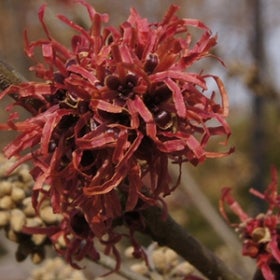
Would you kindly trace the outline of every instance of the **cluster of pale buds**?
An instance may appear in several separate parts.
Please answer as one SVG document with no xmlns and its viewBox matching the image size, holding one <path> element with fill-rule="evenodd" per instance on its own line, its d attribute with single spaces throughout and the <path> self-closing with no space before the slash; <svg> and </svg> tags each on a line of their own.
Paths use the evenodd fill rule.
<svg viewBox="0 0 280 280">
<path fill-rule="evenodd" d="M 31 276 L 26 280 L 47 280 L 56 279 L 75 280 L 85 280 L 87 279 L 84 275 L 82 271 L 78 270 L 76 270 L 72 267 L 64 262 L 62 258 L 56 257 L 57 258 L 50 259 L 46 259 L 39 267 L 34 269 L 31 274 Z"/>
<path fill-rule="evenodd" d="M 201 279 L 197 271 L 189 262 L 185 261 L 174 251 L 168 247 L 158 246 L 157 243 L 153 243 L 146 249 L 148 266 L 145 261 L 134 263 L 129 267 L 132 271 L 148 278 L 148 279 L 163 280 L 167 279 L 171 280 L 194 279 Z M 133 249 L 134 248 L 130 247 L 126 250 L 125 254 L 128 258 L 132 257 Z"/>
<path fill-rule="evenodd" d="M 18 244 L 16 255 L 16 259 L 19 261 L 26 259 L 26 257 L 30 255 L 33 263 L 39 263 L 45 258 L 45 245 L 50 244 L 50 241 L 45 234 L 25 234 L 23 231 L 24 227 L 43 227 L 51 225 L 55 225 L 59 223 L 61 219 L 61 215 L 54 214 L 50 205 L 49 201 L 44 201 L 41 206 L 39 213 L 35 213 L 32 203 L 31 194 L 34 183 L 29 172 L 29 167 L 26 165 L 22 165 L 13 171 L 11 174 L 7 175 L 9 170 L 14 163 L 14 160 L 8 160 L 0 155 L 0 229 L 4 230 L 8 239 Z M 59 240 L 59 246 L 63 246 L 63 240 Z"/>
</svg>

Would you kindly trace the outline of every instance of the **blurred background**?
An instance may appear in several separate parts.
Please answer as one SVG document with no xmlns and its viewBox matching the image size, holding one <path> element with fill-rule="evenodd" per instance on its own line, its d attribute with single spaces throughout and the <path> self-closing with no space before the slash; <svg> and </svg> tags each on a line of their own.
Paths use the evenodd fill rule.
<svg viewBox="0 0 280 280">
<path fill-rule="evenodd" d="M 176 0 L 172 1 L 164 0 L 89 0 L 98 12 L 107 12 L 110 16 L 110 24 L 117 25 L 123 22 L 128 16 L 130 7 L 135 7 L 143 17 L 147 17 L 152 22 L 159 21 L 170 4 L 175 4 L 180 6 L 179 16 L 200 19 L 210 27 L 214 34 L 218 34 L 218 45 L 215 49 L 215 54 L 223 59 L 225 67 L 211 59 L 204 61 L 203 68 L 207 72 L 218 75 L 222 78 L 226 86 L 230 100 L 230 113 L 229 122 L 232 128 L 232 136 L 229 143 L 236 148 L 235 153 L 223 159 L 208 160 L 199 167 L 187 166 L 188 174 L 201 191 L 198 195 L 179 189 L 168 201 L 174 218 L 200 239 L 205 244 L 223 256 L 230 246 L 220 240 L 224 233 L 222 227 L 219 235 L 211 223 L 211 219 L 203 214 L 203 205 L 198 207 L 202 195 L 208 199 L 211 205 L 205 205 L 207 213 L 207 207 L 212 207 L 217 211 L 221 187 L 230 186 L 245 205 L 247 210 L 253 213 L 264 208 L 261 202 L 252 198 L 247 191 L 251 187 L 261 190 L 270 183 L 270 169 L 273 164 L 279 169 L 280 163 L 280 125 L 279 121 L 280 113 L 280 102 L 279 98 L 280 82 L 280 56 L 279 51 L 280 39 L 280 18 L 278 14 L 280 7 L 280 2 L 276 0 L 210 0 Z M 54 15 L 62 13 L 77 21 L 83 19 L 85 10 L 77 5 L 69 5 L 70 1 L 56 0 L 30 0 L 26 1 L 10 0 L 0 0 L 0 58 L 7 62 L 28 79 L 35 79 L 28 69 L 32 62 L 27 59 L 23 50 L 23 33 L 26 28 L 30 38 L 35 40 L 44 36 L 42 29 L 37 16 L 37 11 L 41 4 L 47 3 L 49 7 L 46 16 L 46 21 L 50 26 L 55 35 L 59 40 L 68 44 L 70 30 L 58 21 Z M 1 133 L 1 148 L 10 140 L 11 134 Z M 7 116 L 4 108 L 7 100 L 1 104 L 0 120 L 4 122 Z M 5 261 L 0 262 L 0 273 L 7 264 Z M 22 275 L 12 279 L 27 279 Z M 215 140 L 210 144 L 215 147 Z M 10 260 L 15 264 L 16 260 Z"/>
</svg>

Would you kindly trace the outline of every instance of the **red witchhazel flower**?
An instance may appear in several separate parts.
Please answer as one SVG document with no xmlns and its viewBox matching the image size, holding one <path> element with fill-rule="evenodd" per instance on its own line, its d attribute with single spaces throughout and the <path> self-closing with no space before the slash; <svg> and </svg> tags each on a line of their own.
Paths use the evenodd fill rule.
<svg viewBox="0 0 280 280">
<path fill-rule="evenodd" d="M 277 191 L 278 183 L 277 173 L 276 169 L 272 169 L 272 181 L 264 193 L 261 193 L 253 189 L 249 190 L 252 194 L 268 203 L 268 209 L 266 213 L 261 213 L 255 217 L 251 217 L 246 213 L 243 210 L 237 201 L 232 196 L 229 188 L 225 188 L 222 195 L 220 207 L 222 214 L 227 221 L 229 221 L 224 208 L 224 204 L 228 204 L 234 214 L 238 216 L 240 220 L 240 223 L 233 223 L 231 224 L 240 234 L 243 241 L 243 255 L 256 259 L 257 265 L 260 269 L 265 280 L 275 280 L 279 279 L 280 263 L 280 196 Z"/>
<path fill-rule="evenodd" d="M 216 38 L 202 22 L 192 19 L 180 19 L 175 14 L 179 7 L 171 6 L 160 23 L 150 23 L 132 8 L 129 18 L 117 28 L 112 26 L 102 27 L 108 20 L 108 15 L 98 13 L 84 0 L 78 2 L 86 7 L 92 24 L 88 30 L 60 14 L 58 18 L 76 32 L 71 41 L 71 49 L 67 48 L 52 37 L 44 20 L 46 6 L 42 6 L 39 12 L 39 18 L 47 37 L 31 43 L 25 35 L 25 51 L 29 57 L 34 57 L 36 48 L 41 48 L 43 60 L 31 68 L 43 82 L 26 82 L 19 85 L 13 85 L 3 92 L 1 96 L 17 93 L 15 105 L 23 106 L 33 115 L 27 119 L 19 121 L 16 113 L 11 113 L 8 122 L 2 128 L 19 131 L 20 135 L 11 143 L 5 147 L 4 152 L 7 157 L 19 156 L 18 164 L 31 160 L 34 167 L 32 172 L 35 182 L 33 194 L 33 205 L 37 210 L 44 200 L 50 198 L 54 212 L 64 215 L 64 221 L 56 228 L 45 229 L 53 241 L 63 235 L 68 247 L 62 252 L 70 262 L 72 258 L 81 259 L 85 256 L 98 260 L 98 252 L 93 244 L 94 237 L 104 245 L 106 254 L 112 251 L 117 256 L 115 245 L 120 239 L 121 235 L 115 229 L 118 224 L 126 224 L 130 229 L 134 229 L 136 225 L 128 214 L 162 201 L 162 197 L 169 194 L 175 187 L 170 185 L 168 171 L 168 159 L 178 164 L 189 162 L 196 165 L 209 157 L 219 157 L 229 153 L 210 152 L 206 150 L 208 140 L 215 135 L 230 136 L 230 130 L 225 120 L 228 113 L 228 100 L 223 84 L 219 77 L 207 74 L 186 72 L 197 60 L 213 55 L 209 53 L 216 43 Z M 193 43 L 188 27 L 194 27 L 202 31 L 201 39 Z M 217 84 L 217 92 L 210 93 L 206 85 L 210 78 Z M 215 94 L 219 95 L 216 102 Z"/>
</svg>

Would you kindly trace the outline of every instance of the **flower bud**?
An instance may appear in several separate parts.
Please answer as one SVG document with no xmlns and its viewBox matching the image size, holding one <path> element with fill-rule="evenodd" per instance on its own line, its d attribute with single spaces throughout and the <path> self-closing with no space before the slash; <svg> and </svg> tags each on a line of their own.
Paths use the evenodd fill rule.
<svg viewBox="0 0 280 280">
<path fill-rule="evenodd" d="M 19 170 L 19 174 L 20 178 L 24 183 L 31 182 L 33 181 L 33 179 L 30 173 L 28 168 L 24 166 L 24 167 Z"/>
<path fill-rule="evenodd" d="M 51 206 L 46 206 L 40 210 L 40 216 L 42 219 L 42 220 L 48 224 L 54 224 L 60 221 L 60 215 L 53 213 L 53 210 Z"/>
<path fill-rule="evenodd" d="M 44 260 L 45 256 L 44 258 L 44 253 L 42 252 L 36 252 L 32 254 L 31 257 L 32 263 L 37 264 L 39 264 Z"/>
<path fill-rule="evenodd" d="M 59 248 L 65 248 L 66 247 L 66 243 L 65 239 L 63 235 L 60 235 L 58 239 L 57 240 L 55 245 Z"/>
<path fill-rule="evenodd" d="M 19 241 L 19 237 L 18 234 L 11 229 L 8 229 L 6 233 L 7 238 L 12 241 L 17 243 Z"/>
<path fill-rule="evenodd" d="M 11 197 L 7 195 L 3 197 L 0 200 L 0 209 L 8 210 L 12 208 L 13 208 L 14 204 L 14 203 Z"/>
<path fill-rule="evenodd" d="M 9 224 L 10 215 L 9 211 L 0 211 L 0 227 L 3 227 Z"/>
<path fill-rule="evenodd" d="M 179 264 L 172 270 L 172 276 L 181 277 L 187 276 L 188 275 L 194 272 L 194 267 L 188 262 L 183 262 Z"/>
<path fill-rule="evenodd" d="M 131 264 L 130 269 L 133 271 L 138 274 L 142 275 L 146 275 L 148 273 L 148 269 L 146 264 L 142 263 L 137 263 L 132 265 Z"/>
<path fill-rule="evenodd" d="M 12 189 L 11 196 L 12 200 L 17 203 L 18 202 L 22 201 L 25 197 L 25 193 L 23 189 L 18 187 L 15 187 L 15 185 Z"/>
<path fill-rule="evenodd" d="M 39 245 L 43 244 L 47 237 L 45 234 L 33 234 L 31 238 L 31 239 L 35 245 Z"/>
<path fill-rule="evenodd" d="M 42 219 L 38 217 L 34 217 L 32 218 L 27 218 L 26 220 L 26 224 L 24 224 L 28 227 L 38 227 L 42 225 L 43 223 Z"/>
<path fill-rule="evenodd" d="M 178 262 L 178 255 L 172 250 L 168 248 L 164 247 L 161 247 L 159 248 L 153 252 L 152 257 L 155 267 L 159 272 L 164 272 L 168 271 L 175 266 Z"/>
<path fill-rule="evenodd" d="M 133 258 L 134 248 L 131 246 L 130 246 L 127 248 L 126 249 L 124 253 L 127 258 Z"/>
<path fill-rule="evenodd" d="M 22 211 L 18 209 L 13 209 L 11 212 L 10 225 L 12 230 L 14 230 L 16 232 L 20 232 L 25 224 L 26 222 L 26 217 Z"/>
<path fill-rule="evenodd" d="M 12 188 L 12 184 L 11 182 L 6 180 L 7 181 L 1 181 L 0 184 L 0 197 L 2 197 L 6 195 L 9 195 L 11 192 Z"/>
<path fill-rule="evenodd" d="M 22 202 L 23 206 L 23 210 L 24 214 L 28 217 L 34 217 L 35 215 L 35 209 L 33 207 L 32 202 L 32 198 L 30 197 L 26 197 Z"/>
</svg>

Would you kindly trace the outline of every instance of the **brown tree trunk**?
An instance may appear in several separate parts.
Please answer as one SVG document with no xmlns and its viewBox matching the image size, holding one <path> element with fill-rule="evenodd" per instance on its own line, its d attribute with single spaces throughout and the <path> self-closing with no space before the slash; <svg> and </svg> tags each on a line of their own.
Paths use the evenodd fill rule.
<svg viewBox="0 0 280 280">
<path fill-rule="evenodd" d="M 256 70 L 254 78 L 252 82 L 251 90 L 253 91 L 252 98 L 252 117 L 251 152 L 254 171 L 253 177 L 251 185 L 256 189 L 262 192 L 265 185 L 265 176 L 267 168 L 266 133 L 266 126 L 265 105 L 266 97 L 261 86 L 264 81 L 263 74 L 265 71 L 265 58 L 263 41 L 264 34 L 263 25 L 262 4 L 261 0 L 249 0 L 249 4 L 252 10 L 252 23 L 253 27 L 251 39 L 253 62 Z M 263 203 L 257 199 L 255 201 L 255 205 L 258 211 L 263 209 Z"/>
</svg>

